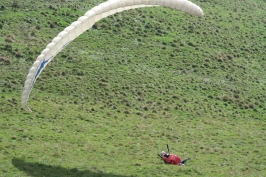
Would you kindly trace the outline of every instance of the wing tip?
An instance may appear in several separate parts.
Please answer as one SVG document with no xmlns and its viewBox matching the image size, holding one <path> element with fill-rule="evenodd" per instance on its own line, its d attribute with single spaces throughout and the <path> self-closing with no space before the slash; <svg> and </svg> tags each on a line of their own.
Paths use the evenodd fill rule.
<svg viewBox="0 0 266 177">
<path fill-rule="evenodd" d="M 32 110 L 26 105 L 28 104 L 23 104 L 22 102 L 22 108 L 27 111 L 32 112 Z"/>
</svg>

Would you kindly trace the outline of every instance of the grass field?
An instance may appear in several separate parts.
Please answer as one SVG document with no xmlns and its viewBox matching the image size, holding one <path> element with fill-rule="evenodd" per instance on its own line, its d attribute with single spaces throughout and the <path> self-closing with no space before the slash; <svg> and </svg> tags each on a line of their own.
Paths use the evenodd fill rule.
<svg viewBox="0 0 266 177">
<path fill-rule="evenodd" d="M 57 55 L 38 78 L 30 96 L 29 106 L 34 112 L 28 112 L 20 108 L 21 94 L 28 71 L 38 55 L 55 36 L 85 12 L 103 1 L 81 0 L 46 0 L 32 1 L 0 0 L 0 130 L 0 177 L 92 177 L 100 176 L 104 177 L 191 176 L 246 176 L 262 177 L 266 175 L 266 13 L 266 2 L 262 0 L 211 0 L 192 0 L 204 9 L 205 19 L 190 16 L 181 12 L 161 7 L 142 8 L 123 12 L 104 19 L 96 23 L 93 28 L 82 34 Z M 165 165 L 156 154 L 166 149 L 166 144 L 170 145 L 170 151 L 183 158 L 191 157 L 186 167 Z"/>
</svg>

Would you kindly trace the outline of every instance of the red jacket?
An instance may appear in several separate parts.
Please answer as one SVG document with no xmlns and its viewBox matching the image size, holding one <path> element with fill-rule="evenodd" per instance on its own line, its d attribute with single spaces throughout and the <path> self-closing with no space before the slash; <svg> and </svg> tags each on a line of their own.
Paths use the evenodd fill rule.
<svg viewBox="0 0 266 177">
<path fill-rule="evenodd" d="M 163 155 L 162 158 L 165 162 L 166 163 L 176 165 L 180 165 L 181 161 L 181 158 L 178 156 L 174 154 L 170 154 L 168 158 L 167 155 Z"/>
</svg>

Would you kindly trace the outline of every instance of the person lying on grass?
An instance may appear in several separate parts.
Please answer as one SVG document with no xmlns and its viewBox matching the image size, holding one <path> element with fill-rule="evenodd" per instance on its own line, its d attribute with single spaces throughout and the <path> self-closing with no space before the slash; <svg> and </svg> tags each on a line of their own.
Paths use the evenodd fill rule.
<svg viewBox="0 0 266 177">
<path fill-rule="evenodd" d="M 186 166 L 186 164 L 184 164 L 188 161 L 186 160 L 190 160 L 191 159 L 187 158 L 183 160 L 180 160 L 182 159 L 178 156 L 174 154 L 169 154 L 164 151 L 162 151 L 160 155 L 159 153 L 159 155 L 161 158 L 165 163 L 166 164 L 170 164 L 177 165 Z"/>
</svg>

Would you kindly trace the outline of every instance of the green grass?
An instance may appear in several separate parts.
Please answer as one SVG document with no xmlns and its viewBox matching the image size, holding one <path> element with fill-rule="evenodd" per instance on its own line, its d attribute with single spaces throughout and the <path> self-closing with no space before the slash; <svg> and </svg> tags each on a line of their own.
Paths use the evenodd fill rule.
<svg viewBox="0 0 266 177">
<path fill-rule="evenodd" d="M 67 26 L 100 2 L 79 0 L 62 2 L 46 1 L 27 1 L 19 2 L 17 10 L 12 9 L 13 0 L 1 0 L 0 48 L 0 162 L 0 177 L 29 176 L 35 177 L 44 176 L 56 177 L 109 176 L 118 177 L 129 176 L 265 176 L 266 172 L 265 142 L 266 124 L 266 60 L 265 56 L 266 40 L 265 1 L 242 0 L 206 1 L 193 1 L 202 7 L 205 13 L 205 18 L 201 19 L 162 7 L 144 8 L 123 12 L 104 19 L 96 23 L 93 28 L 84 33 L 60 52 L 41 74 L 32 91 L 29 101 L 29 107 L 34 111 L 30 113 L 21 109 L 20 102 L 21 93 L 28 70 L 39 54 L 52 39 Z M 156 154 L 166 149 L 165 144 L 169 144 L 171 152 L 177 154 L 182 158 L 188 157 L 192 159 L 186 167 L 164 165 Z"/>
</svg>

